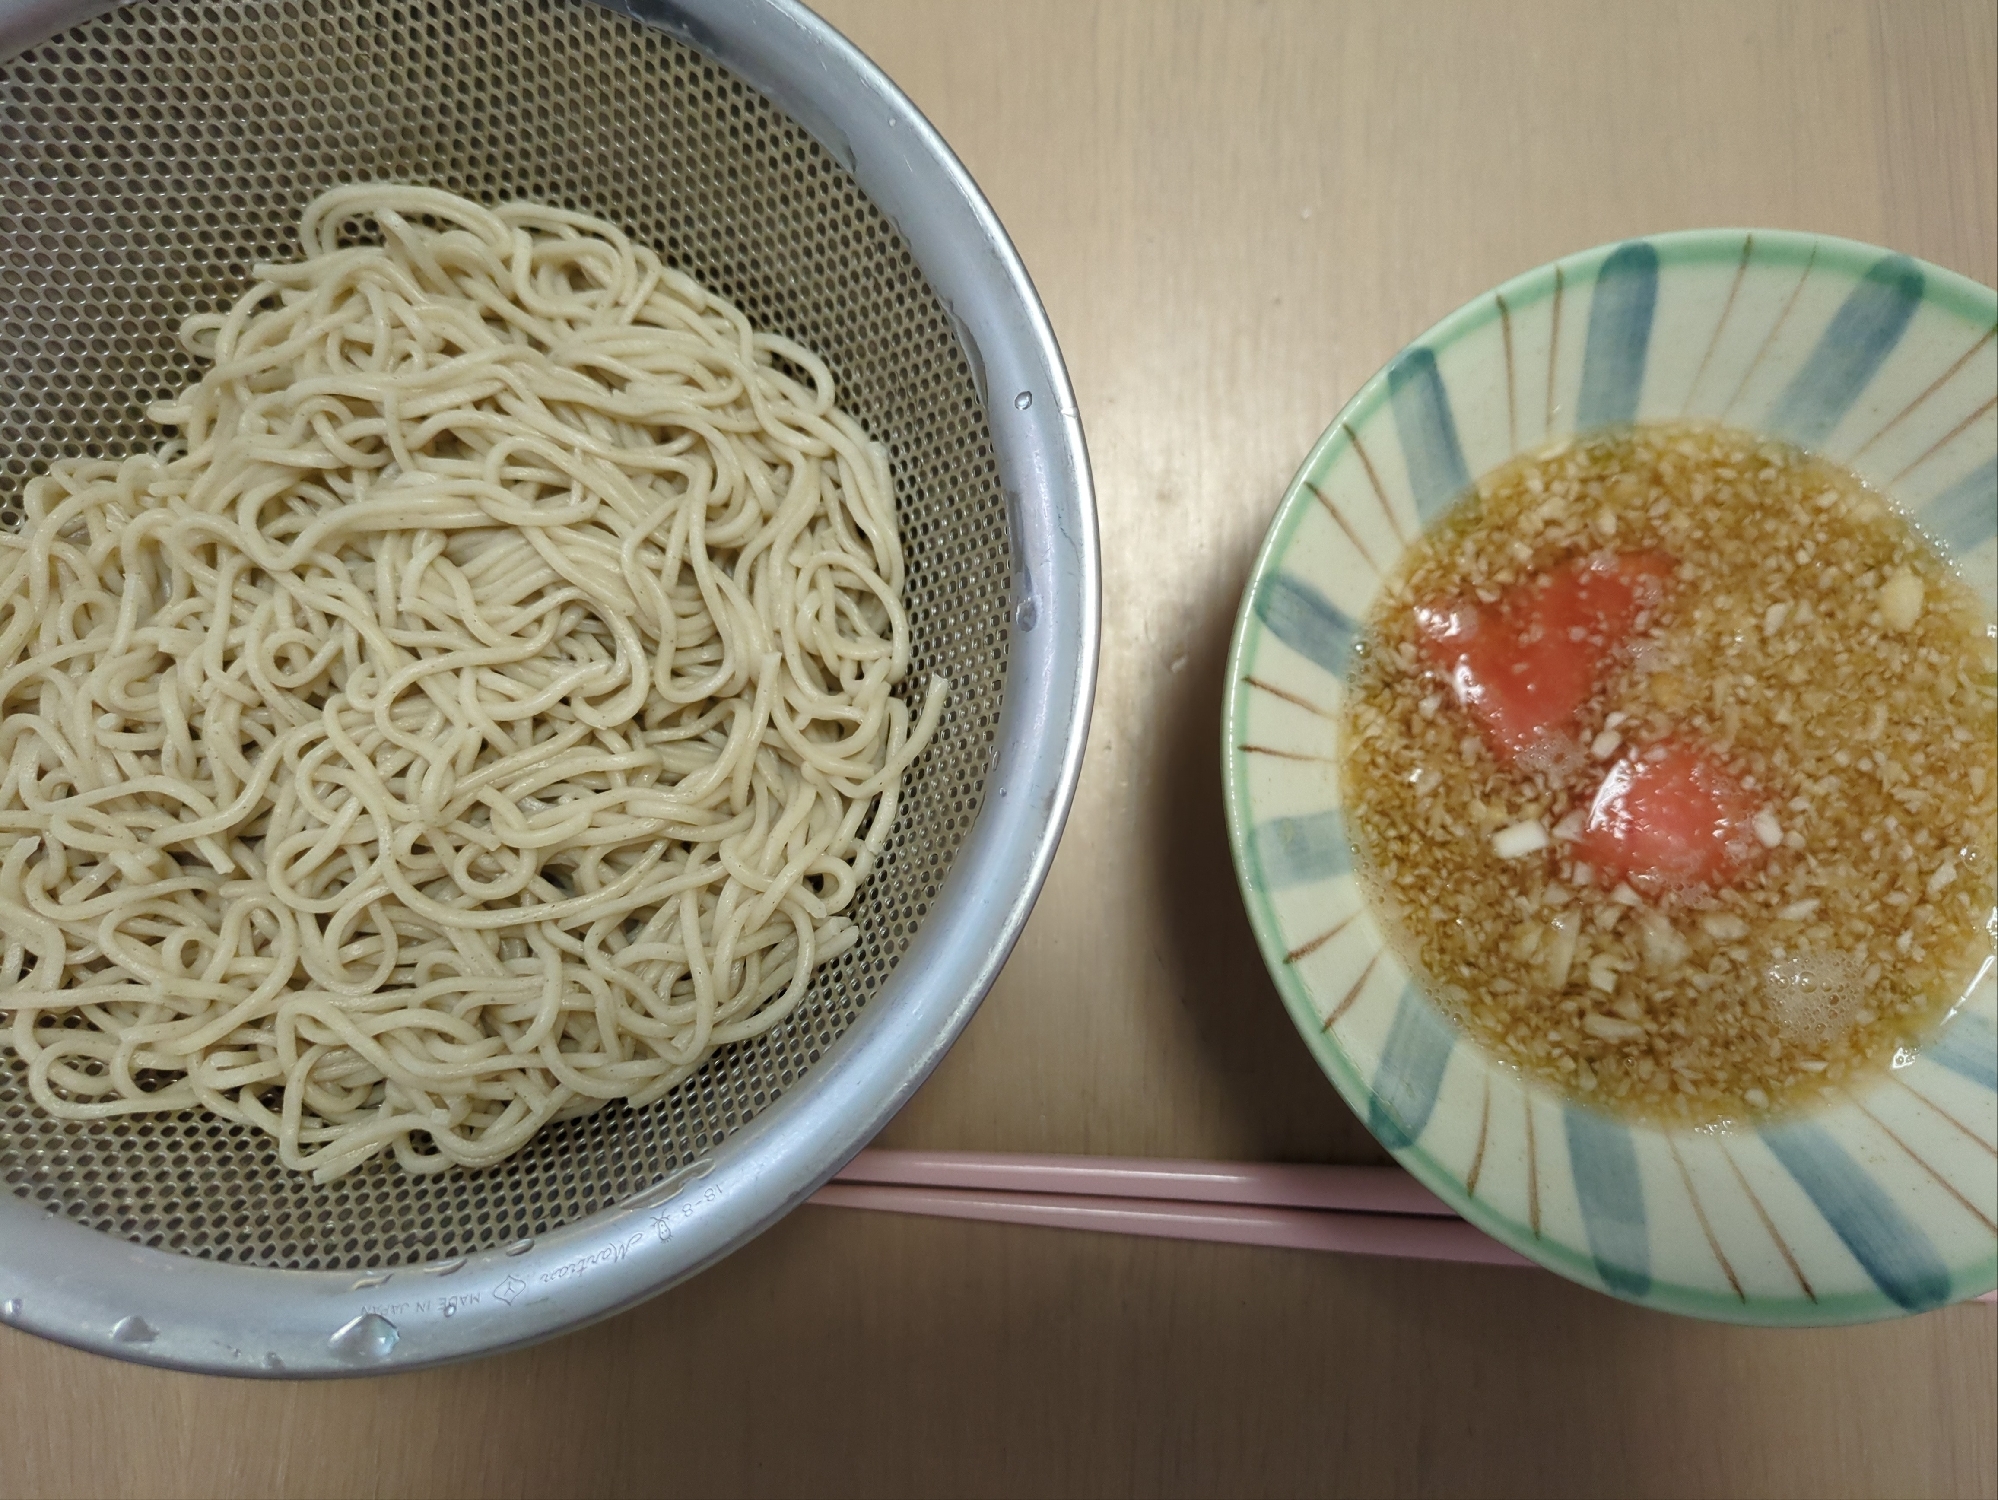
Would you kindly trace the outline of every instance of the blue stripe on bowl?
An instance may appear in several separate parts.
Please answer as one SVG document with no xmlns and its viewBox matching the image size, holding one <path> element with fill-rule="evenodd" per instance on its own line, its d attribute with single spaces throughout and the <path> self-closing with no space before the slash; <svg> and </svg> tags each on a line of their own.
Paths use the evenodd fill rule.
<svg viewBox="0 0 1998 1500">
<path fill-rule="evenodd" d="M 1651 1289 L 1650 1247 L 1641 1176 L 1630 1130 L 1592 1110 L 1569 1105 L 1563 1112 L 1570 1165 L 1592 1257 L 1598 1274 L 1608 1289 L 1628 1297 L 1644 1297 Z"/>
<path fill-rule="evenodd" d="M 1937 1038 L 1922 1050 L 1923 1055 L 1987 1090 L 1998 1092 L 1998 1030 L 1988 1018 L 1973 1012 L 1964 1012 L 1953 1018 Z"/>
<path fill-rule="evenodd" d="M 1993 456 L 1931 500 L 1921 513 L 1921 520 L 1933 538 L 1951 552 L 1968 552 L 1998 532 L 1998 456 Z"/>
<path fill-rule="evenodd" d="M 1839 423 L 1899 341 L 1924 293 L 1924 274 L 1912 260 L 1898 255 L 1884 257 L 1869 269 L 1828 324 L 1813 351 L 1781 395 L 1769 421 L 1771 430 L 1803 446 L 1817 446 Z"/>
<path fill-rule="evenodd" d="M 1360 627 L 1312 585 L 1282 572 L 1269 575 L 1256 593 L 1255 613 L 1279 640 L 1335 676 L 1343 676 L 1346 662 Z"/>
<path fill-rule="evenodd" d="M 1644 380 L 1657 297 L 1659 258 L 1655 247 L 1640 239 L 1620 246 L 1605 260 L 1597 278 L 1587 330 L 1576 426 L 1581 430 L 1634 421 Z"/>
<path fill-rule="evenodd" d="M 1765 1127 L 1760 1136 L 1883 1293 L 1902 1308 L 1916 1312 L 1943 1304 L 1950 1296 L 1950 1273 L 1931 1242 L 1823 1127 L 1809 1121 Z"/>
<path fill-rule="evenodd" d="M 1470 482 L 1453 415 L 1433 352 L 1418 346 L 1398 357 L 1388 370 L 1389 399 L 1419 520 L 1426 525 L 1468 489 Z"/>
<path fill-rule="evenodd" d="M 1255 856 L 1268 886 L 1273 889 L 1283 889 L 1348 873 L 1352 865 L 1342 814 L 1337 809 L 1304 816 L 1275 818 L 1256 826 L 1251 833 Z"/>
<path fill-rule="evenodd" d="M 1391 1151 L 1411 1147 L 1425 1131 L 1435 1105 L 1443 1076 L 1457 1039 L 1454 1032 L 1412 980 L 1403 991 L 1370 1091 L 1367 1127 Z"/>
</svg>

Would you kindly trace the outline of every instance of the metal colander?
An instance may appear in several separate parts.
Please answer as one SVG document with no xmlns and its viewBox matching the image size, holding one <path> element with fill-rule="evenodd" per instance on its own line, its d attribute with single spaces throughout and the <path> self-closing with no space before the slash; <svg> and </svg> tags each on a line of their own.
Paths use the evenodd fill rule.
<svg viewBox="0 0 1998 1500">
<path fill-rule="evenodd" d="M 941 671 L 953 687 L 938 739 L 910 773 L 891 842 L 852 911 L 863 940 L 818 975 L 801 1010 L 765 1038 L 724 1050 L 668 1098 L 554 1125 L 503 1166 L 413 1179 L 385 1158 L 323 1187 L 283 1168 L 268 1137 L 198 1114 L 74 1125 L 41 1115 L 11 1054 L 0 1074 L 0 1317 L 66 1341 L 165 1364 L 243 1372 L 397 1368 L 521 1342 L 599 1315 L 697 1269 L 802 1199 L 898 1107 L 970 1015 L 1016 933 L 1046 867 L 1078 764 L 1095 651 L 1093 515 L 1074 405 L 1037 300 L 988 208 L 920 114 L 836 34 L 786 0 L 696 0 L 611 7 L 571 0 L 247 0 L 231 4 L 1 4 L 0 197 L 0 524 L 14 524 L 21 482 L 63 455 L 119 455 L 159 443 L 143 409 L 198 376 L 174 335 L 183 316 L 231 303 L 257 260 L 294 258 L 298 211 L 328 185 L 372 179 L 430 183 L 488 203 L 524 196 L 605 216 L 773 329 L 817 350 L 836 373 L 843 403 L 889 451 L 907 554 L 915 684 Z"/>
</svg>

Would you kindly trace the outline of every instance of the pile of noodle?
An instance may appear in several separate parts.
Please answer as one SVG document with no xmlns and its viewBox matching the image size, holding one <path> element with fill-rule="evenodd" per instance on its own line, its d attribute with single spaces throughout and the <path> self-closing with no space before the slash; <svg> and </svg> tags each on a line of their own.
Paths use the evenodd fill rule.
<svg viewBox="0 0 1998 1500">
<path fill-rule="evenodd" d="M 387 1150 L 412 1172 L 486 1166 L 517 1151 L 541 1125 L 618 1100 L 656 1101 L 720 1047 L 768 1032 L 797 1007 L 815 969 L 856 941 L 847 909 L 888 834 L 903 772 L 934 732 L 947 685 L 931 679 L 915 713 L 894 693 L 909 668 L 903 561 L 884 455 L 838 406 L 828 370 L 597 219 L 534 204 L 487 209 L 431 188 L 367 184 L 328 191 L 303 213 L 299 262 L 264 266 L 230 312 L 189 318 L 181 337 L 212 365 L 198 384 L 151 413 L 179 435 L 153 455 L 61 463 L 26 487 L 19 535 L 0 535 L 0 1009 L 40 1107 L 69 1120 L 200 1108 L 273 1135 L 285 1164 L 328 1180 Z"/>
</svg>

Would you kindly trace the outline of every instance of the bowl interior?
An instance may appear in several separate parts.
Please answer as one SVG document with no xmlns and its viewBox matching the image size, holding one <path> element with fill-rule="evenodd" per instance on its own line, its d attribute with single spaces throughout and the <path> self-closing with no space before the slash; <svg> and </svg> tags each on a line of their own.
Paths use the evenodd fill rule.
<svg viewBox="0 0 1998 1500">
<path fill-rule="evenodd" d="M 1340 811 L 1334 724 L 1350 653 L 1377 590 L 1410 541 L 1492 467 L 1574 433 L 1632 421 L 1704 419 L 1784 438 L 1843 463 L 1910 513 L 1990 605 L 1998 600 L 1998 297 L 1959 276 L 1882 250 L 1826 237 L 1759 231 L 1697 231 L 1604 246 L 1525 274 L 1452 314 L 1368 383 L 1327 431 L 1297 474 L 1256 564 L 1232 648 L 1223 751 L 1236 868 L 1264 956 L 1298 1028 L 1347 1100 L 1407 1166 L 1469 1219 L 1544 1265 L 1635 1302 L 1730 1321 L 1813 1324 L 1893 1316 L 1980 1294 L 1998 1282 L 1998 981 L 1988 961 L 1942 1029 L 1910 1059 L 1825 1107 L 1760 1124 L 1676 1129 L 1630 1122 L 1572 1103 L 1466 1042 L 1399 963 L 1361 899 Z"/>
</svg>

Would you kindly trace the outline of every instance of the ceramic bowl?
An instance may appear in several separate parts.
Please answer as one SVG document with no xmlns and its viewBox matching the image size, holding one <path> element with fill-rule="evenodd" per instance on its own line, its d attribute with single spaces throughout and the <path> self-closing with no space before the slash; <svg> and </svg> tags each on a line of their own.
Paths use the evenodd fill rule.
<svg viewBox="0 0 1998 1500">
<path fill-rule="evenodd" d="M 1784 438 L 1843 463 L 1910 513 L 1989 602 L 1998 602 L 1998 296 L 1961 276 L 1882 250 L 1825 236 L 1738 230 L 1667 234 L 1587 251 L 1524 274 L 1445 318 L 1365 385 L 1317 443 L 1291 485 L 1256 563 L 1232 642 L 1223 734 L 1227 808 L 1237 874 L 1261 949 L 1294 1023 L 1341 1094 L 1407 1168 L 1472 1223 L 1552 1270 L 1635 1303 L 1718 1320 L 1793 1325 L 1844 1323 L 1912 1313 L 1990 1291 L 1998 1277 L 1998 983 L 1989 960 L 1953 1013 L 1924 1045 L 1825 1106 L 1753 1123 L 1680 1128 L 1634 1123 L 1581 1106 L 1493 1058 L 1458 1032 L 1393 955 L 1361 897 L 1340 812 L 1335 720 L 1350 652 L 1377 589 L 1406 546 L 1488 469 L 1575 432 L 1637 420 L 1704 419 Z"/>
</svg>

